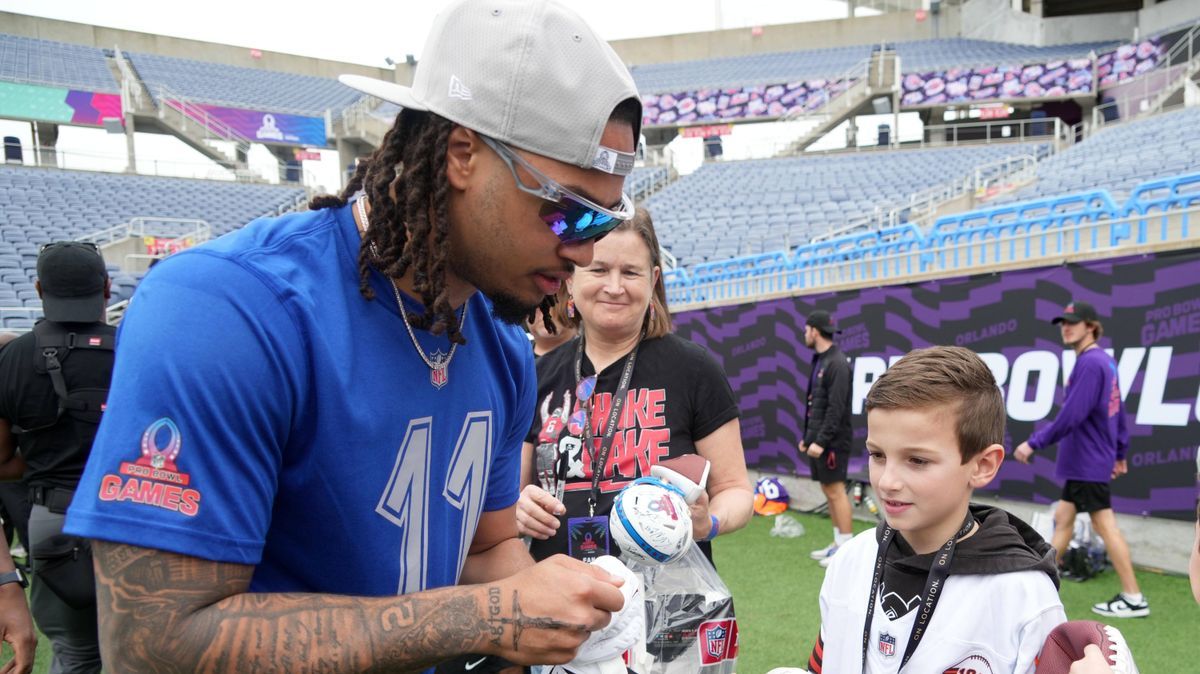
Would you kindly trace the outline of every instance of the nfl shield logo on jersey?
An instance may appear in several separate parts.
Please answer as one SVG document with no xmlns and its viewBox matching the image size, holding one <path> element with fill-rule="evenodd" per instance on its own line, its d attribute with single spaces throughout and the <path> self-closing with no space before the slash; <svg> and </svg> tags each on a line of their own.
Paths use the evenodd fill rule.
<svg viewBox="0 0 1200 674">
<path fill-rule="evenodd" d="M 890 657 L 895 655 L 896 642 L 896 638 L 884 632 L 879 634 L 879 643 L 878 647 L 881 654 L 885 656 Z"/>
</svg>

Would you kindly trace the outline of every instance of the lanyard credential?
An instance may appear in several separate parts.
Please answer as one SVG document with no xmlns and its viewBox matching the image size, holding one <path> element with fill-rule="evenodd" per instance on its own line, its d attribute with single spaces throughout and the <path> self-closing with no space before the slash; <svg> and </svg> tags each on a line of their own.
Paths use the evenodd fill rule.
<svg viewBox="0 0 1200 674">
<path fill-rule="evenodd" d="M 597 396 L 594 392 L 586 403 L 587 415 L 584 426 L 582 442 L 584 447 L 593 452 L 592 469 L 593 474 L 590 494 L 588 498 L 589 517 L 594 516 L 595 507 L 598 501 L 600 479 L 605 467 L 628 391 L 641 339 L 626 356 L 621 377 L 612 401 L 607 423 L 601 438 L 601 445 L 598 452 L 593 445 L 592 412 Z M 575 363 L 576 385 L 582 380 L 582 361 L 584 350 L 584 339 L 581 335 L 577 348 Z"/>
<path fill-rule="evenodd" d="M 901 671 L 915 652 L 926 631 L 947 579 L 958 540 L 970 532 L 975 523 L 974 519 L 969 512 L 959 531 L 940 548 L 931 565 L 928 575 L 917 617 L 897 671 Z M 882 581 L 886 555 L 896 536 L 896 530 L 886 525 L 880 541 L 874 571 L 862 638 L 862 673 L 867 671 L 867 655 L 871 639 L 871 630 L 876 598 Z"/>
</svg>

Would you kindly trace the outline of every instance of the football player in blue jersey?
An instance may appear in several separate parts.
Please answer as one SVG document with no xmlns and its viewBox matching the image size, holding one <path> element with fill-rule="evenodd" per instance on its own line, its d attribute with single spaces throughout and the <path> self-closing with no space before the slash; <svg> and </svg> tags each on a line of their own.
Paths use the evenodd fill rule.
<svg viewBox="0 0 1200 674">
<path fill-rule="evenodd" d="M 533 413 L 536 385 L 532 353 L 520 326 L 577 266 L 591 263 L 593 241 L 633 214 L 632 201 L 623 192 L 641 122 L 641 105 L 631 76 L 616 54 L 577 15 L 551 0 L 470 0 L 453 3 L 437 17 L 411 88 L 357 76 L 342 82 L 402 106 L 397 122 L 340 196 L 315 198 L 307 212 L 256 221 L 228 236 L 165 260 L 148 275 L 124 319 L 109 409 L 69 514 L 67 531 L 93 539 L 103 658 L 110 671 L 418 671 L 469 652 L 502 657 L 519 664 L 562 664 L 623 605 L 619 578 L 562 555 L 534 565 L 516 531 L 521 443 Z"/>
</svg>

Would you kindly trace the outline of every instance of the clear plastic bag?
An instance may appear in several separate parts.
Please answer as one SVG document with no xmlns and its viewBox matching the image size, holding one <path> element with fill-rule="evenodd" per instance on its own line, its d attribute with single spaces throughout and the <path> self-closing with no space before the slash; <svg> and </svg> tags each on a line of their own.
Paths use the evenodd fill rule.
<svg viewBox="0 0 1200 674">
<path fill-rule="evenodd" d="M 643 577 L 646 594 L 646 641 L 634 647 L 630 668 L 638 674 L 733 674 L 736 669 L 738 645 L 738 631 L 731 594 L 713 567 L 697 546 L 692 545 L 678 561 L 664 565 L 654 565 L 623 559 L 629 568 Z"/>
<path fill-rule="evenodd" d="M 791 538 L 800 537 L 805 535 L 805 529 L 802 523 L 790 516 L 785 514 L 775 515 L 775 521 L 770 533 L 771 537 Z"/>
</svg>

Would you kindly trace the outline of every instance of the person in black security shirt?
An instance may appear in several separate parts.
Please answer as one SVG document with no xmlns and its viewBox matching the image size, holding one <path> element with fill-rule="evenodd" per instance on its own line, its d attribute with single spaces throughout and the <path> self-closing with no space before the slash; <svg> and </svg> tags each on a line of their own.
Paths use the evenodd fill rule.
<svg viewBox="0 0 1200 674">
<path fill-rule="evenodd" d="M 45 556 L 63 544 L 74 545 L 74 540 L 61 535 L 66 511 L 87 460 L 112 373 L 115 329 L 102 322 L 111 286 L 102 256 L 93 244 L 81 242 L 58 242 L 45 245 L 38 259 L 36 287 L 42 299 L 45 319 L 0 351 L 0 471 L 0 479 L 24 479 L 33 505 L 29 523 L 31 556 L 35 573 L 30 596 L 35 623 L 53 644 L 52 672 L 101 672 L 95 603 L 79 609 L 64 601 L 37 572 L 50 564 Z M 67 398 L 61 398 L 50 371 L 57 363 Z M 44 354 L 48 346 L 54 355 L 53 365 Z"/>
<path fill-rule="evenodd" d="M 834 318 L 826 311 L 816 309 L 806 318 L 805 345 L 815 350 L 807 395 L 804 436 L 798 448 L 810 457 L 812 479 L 818 481 L 827 500 L 834 529 L 834 541 L 827 547 L 812 551 L 811 557 L 827 567 L 838 546 L 853 538 L 852 511 L 845 487 L 849 451 L 852 443 L 851 415 L 851 374 L 848 359 L 833 341 L 833 336 L 841 332 L 835 328 Z"/>
</svg>

